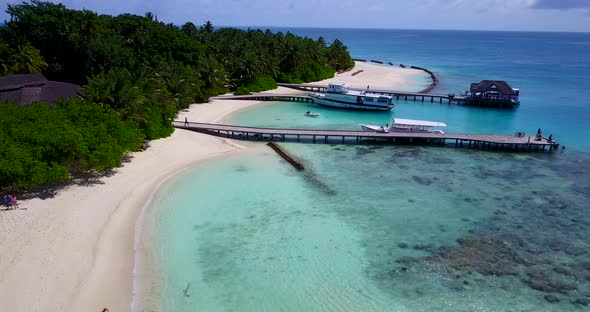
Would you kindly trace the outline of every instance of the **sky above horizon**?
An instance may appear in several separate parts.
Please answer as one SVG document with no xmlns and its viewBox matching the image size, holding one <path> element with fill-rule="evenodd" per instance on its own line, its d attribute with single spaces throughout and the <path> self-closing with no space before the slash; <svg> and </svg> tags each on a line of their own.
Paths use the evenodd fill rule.
<svg viewBox="0 0 590 312">
<path fill-rule="evenodd" d="M 170 0 L 166 1 L 154 0 L 53 0 L 49 2 L 62 3 L 71 9 L 86 9 L 102 14 L 117 15 L 123 13 L 143 15 L 147 12 L 152 12 L 161 21 L 179 25 L 189 21 L 199 26 L 209 19 L 214 25 L 233 26 L 260 26 L 354 28 L 420 29 L 548 31 L 590 32 L 590 0 L 388 0 L 297 0 L 280 1 L 272 0 Z M 24 0 L 0 0 L 1 9 L 0 20 L 9 20 L 9 15 L 4 12 L 8 4 L 18 4 Z"/>
</svg>

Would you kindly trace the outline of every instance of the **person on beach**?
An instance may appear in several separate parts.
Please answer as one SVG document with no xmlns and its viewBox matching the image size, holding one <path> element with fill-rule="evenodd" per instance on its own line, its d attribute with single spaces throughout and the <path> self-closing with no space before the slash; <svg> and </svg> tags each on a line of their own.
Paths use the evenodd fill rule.
<svg viewBox="0 0 590 312">
<path fill-rule="evenodd" d="M 5 194 L 3 197 L 3 203 L 5 203 L 8 207 L 8 209 L 10 209 L 12 204 L 12 201 L 11 203 L 10 198 L 8 194 Z"/>
<path fill-rule="evenodd" d="M 189 118 L 185 117 L 184 125 L 187 126 L 189 125 L 188 120 L 188 119 Z"/>
<path fill-rule="evenodd" d="M 18 209 L 19 207 L 16 196 L 14 195 L 9 195 L 10 198 L 11 196 L 12 204 L 12 209 Z"/>
<path fill-rule="evenodd" d="M 18 208 L 18 203 L 16 197 L 16 196 L 8 194 L 7 194 L 3 196 L 3 199 L 7 206 L 9 210 Z"/>
</svg>

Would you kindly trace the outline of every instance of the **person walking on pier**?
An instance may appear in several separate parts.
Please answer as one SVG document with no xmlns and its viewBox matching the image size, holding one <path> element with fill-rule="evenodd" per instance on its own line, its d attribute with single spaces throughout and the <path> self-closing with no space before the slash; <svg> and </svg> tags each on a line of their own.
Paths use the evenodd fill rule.
<svg viewBox="0 0 590 312">
<path fill-rule="evenodd" d="M 542 135 L 541 128 L 538 128 L 538 129 L 537 133 L 535 137 L 535 141 L 541 141 L 542 139 Z"/>
<path fill-rule="evenodd" d="M 188 120 L 187 117 L 185 117 L 184 126 L 189 126 Z"/>
</svg>

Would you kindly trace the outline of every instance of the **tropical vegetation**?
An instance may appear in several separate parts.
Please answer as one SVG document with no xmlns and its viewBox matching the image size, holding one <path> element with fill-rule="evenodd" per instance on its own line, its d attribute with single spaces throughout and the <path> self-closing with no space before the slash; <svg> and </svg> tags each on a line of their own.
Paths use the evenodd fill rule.
<svg viewBox="0 0 590 312">
<path fill-rule="evenodd" d="M 173 132 L 171 122 L 178 110 L 187 108 L 190 103 L 206 102 L 209 97 L 231 91 L 242 94 L 275 88 L 277 82 L 301 83 L 332 77 L 336 71 L 354 66 L 346 47 L 337 39 L 328 45 L 322 37 L 315 40 L 286 33 L 248 29 L 216 28 L 209 21 L 199 27 L 190 22 L 180 26 L 160 21 L 152 12 L 141 16 L 126 14 L 117 16 L 101 15 L 85 10 L 71 10 L 60 4 L 34 0 L 6 7 L 10 18 L 0 29 L 0 74 L 41 73 L 48 79 L 84 85 L 83 97 L 63 101 L 53 106 L 38 104 L 23 107 L 12 104 L 0 104 L 0 186 L 24 189 L 69 178 L 75 170 L 102 170 L 119 165 L 126 152 L 137 150 L 144 139 L 156 139 L 168 136 Z"/>
</svg>

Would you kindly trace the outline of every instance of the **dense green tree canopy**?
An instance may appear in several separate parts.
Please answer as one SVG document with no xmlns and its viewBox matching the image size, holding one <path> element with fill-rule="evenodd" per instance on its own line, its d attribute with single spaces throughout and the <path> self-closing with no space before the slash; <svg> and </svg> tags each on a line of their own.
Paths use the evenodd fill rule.
<svg viewBox="0 0 590 312">
<path fill-rule="evenodd" d="M 49 79 L 85 85 L 84 97 L 69 100 L 53 107 L 48 107 L 40 104 L 23 107 L 0 104 L 0 187 L 15 187 L 25 188 L 68 178 L 74 163 L 83 168 L 99 170 L 119 165 L 123 153 L 137 149 L 143 138 L 156 139 L 170 135 L 173 130 L 170 122 L 179 110 L 187 107 L 191 103 L 207 101 L 208 97 L 234 90 L 240 93 L 267 90 L 276 87 L 276 82 L 308 82 L 332 77 L 337 70 L 348 69 L 354 66 L 346 47 L 338 39 L 328 46 L 322 37 L 317 40 L 268 31 L 225 28 L 216 29 L 209 20 L 198 27 L 189 21 L 180 27 L 158 21 L 152 13 L 141 16 L 126 14 L 115 16 L 101 15 L 85 10 L 71 10 L 60 4 L 34 0 L 6 7 L 11 19 L 0 30 L 0 74 L 27 73 L 41 73 Z M 48 131 L 53 135 L 40 135 L 41 131 Z"/>
</svg>

